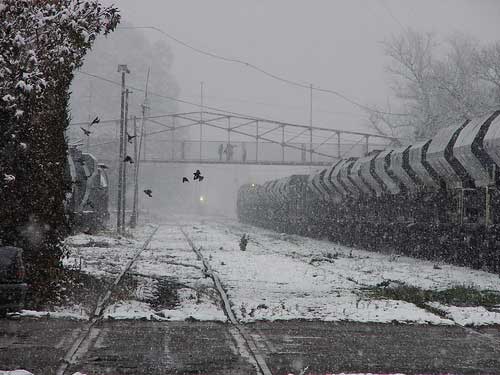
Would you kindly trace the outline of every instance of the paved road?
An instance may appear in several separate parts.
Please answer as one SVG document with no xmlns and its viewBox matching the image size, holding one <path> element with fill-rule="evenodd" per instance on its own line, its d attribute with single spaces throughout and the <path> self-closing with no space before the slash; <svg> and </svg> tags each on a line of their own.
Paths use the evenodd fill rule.
<svg viewBox="0 0 500 375">
<path fill-rule="evenodd" d="M 345 371 L 356 372 L 455 373 L 470 374 L 500 374 L 500 345 L 490 345 L 487 340 L 457 327 L 442 327 L 389 324 L 371 324 L 293 321 L 289 322 L 261 322 L 247 325 L 273 374 L 299 373 L 302 368 L 309 366 L 308 373 L 314 374 Z M 79 352 L 78 362 L 70 366 L 69 374 L 80 371 L 89 375 L 106 374 L 120 375 L 125 374 L 210 374 L 237 375 L 256 374 L 256 370 L 239 343 L 235 341 L 229 324 L 203 322 L 104 321 L 93 329 L 90 350 Z M 78 334 L 84 323 L 61 320 L 46 320 L 21 319 L 17 320 L 0 320 L 0 369 L 24 368 L 38 374 L 53 374 L 69 345 Z M 500 341 L 500 328 L 486 328 L 484 332 Z"/>
</svg>

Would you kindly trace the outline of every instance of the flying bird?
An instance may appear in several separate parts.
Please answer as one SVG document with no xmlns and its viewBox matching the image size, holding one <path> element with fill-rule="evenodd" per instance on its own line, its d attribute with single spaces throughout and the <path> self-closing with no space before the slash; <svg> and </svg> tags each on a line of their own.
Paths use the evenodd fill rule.
<svg viewBox="0 0 500 375">
<path fill-rule="evenodd" d="M 152 197 L 152 190 L 150 189 L 146 189 L 145 188 L 144 193 L 150 197 Z"/>
<path fill-rule="evenodd" d="M 134 164 L 134 162 L 132 158 L 128 155 L 127 155 L 124 160 L 124 162 L 129 162 L 130 164 Z"/>
<path fill-rule="evenodd" d="M 189 184 L 189 181 L 187 177 L 183 177 L 182 181 L 183 183 L 188 182 Z"/>
<path fill-rule="evenodd" d="M 202 176 L 200 171 L 198 169 L 192 174 L 194 175 L 193 180 L 198 180 L 199 182 L 203 181 L 204 177 Z"/>
<path fill-rule="evenodd" d="M 92 132 L 82 127 L 80 127 L 82 131 L 83 131 L 86 136 L 90 136 L 91 133 L 92 135 Z"/>
<path fill-rule="evenodd" d="M 91 126 L 95 124 L 98 124 L 100 121 L 99 117 L 97 115 L 92 121 L 89 126 Z"/>
<path fill-rule="evenodd" d="M 128 131 L 127 134 L 128 143 L 133 143 L 131 142 L 135 137 L 136 139 L 136 135 L 132 135 L 128 134 Z"/>
</svg>

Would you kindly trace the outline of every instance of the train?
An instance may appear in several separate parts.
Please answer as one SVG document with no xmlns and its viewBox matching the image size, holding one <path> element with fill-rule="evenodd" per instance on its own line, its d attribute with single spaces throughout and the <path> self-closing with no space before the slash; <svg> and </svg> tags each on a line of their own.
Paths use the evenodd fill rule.
<svg viewBox="0 0 500 375">
<path fill-rule="evenodd" d="M 69 188 L 65 201 L 65 210 L 72 232 L 82 231 L 92 233 L 105 228 L 110 216 L 109 211 L 109 197 L 108 176 L 106 171 L 107 167 L 99 162 L 92 154 L 83 152 L 76 146 L 69 146 L 67 157 L 66 181 Z"/>
<path fill-rule="evenodd" d="M 342 244 L 367 250 L 400 254 L 440 262 L 445 262 L 500 273 L 500 110 L 441 129 L 433 138 L 405 146 L 373 151 L 362 157 L 337 160 L 330 166 L 309 174 L 295 175 L 258 184 L 246 184 L 239 188 L 236 201 L 238 219 L 242 222 L 282 232 L 326 239 Z"/>
</svg>

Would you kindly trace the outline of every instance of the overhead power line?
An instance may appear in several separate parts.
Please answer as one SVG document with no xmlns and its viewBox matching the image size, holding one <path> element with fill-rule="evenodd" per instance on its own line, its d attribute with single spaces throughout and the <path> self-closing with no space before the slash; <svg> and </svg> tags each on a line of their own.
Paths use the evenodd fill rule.
<svg viewBox="0 0 500 375">
<path fill-rule="evenodd" d="M 298 87 L 319 92 L 328 93 L 336 96 L 355 106 L 367 111 L 386 115 L 403 116 L 408 116 L 408 114 L 400 113 L 392 113 L 378 110 L 367 106 L 352 99 L 340 92 L 335 90 L 314 86 L 285 78 L 281 76 L 270 72 L 254 64 L 238 58 L 232 58 L 224 56 L 208 51 L 197 48 L 179 39 L 157 27 L 151 26 L 141 26 L 131 27 L 124 26 L 117 29 L 148 29 L 156 31 L 164 35 L 170 39 L 183 46 L 198 53 L 208 56 L 212 58 L 227 62 L 239 64 L 279 81 Z"/>
<path fill-rule="evenodd" d="M 284 124 L 283 122 L 266 119 L 261 117 L 257 117 L 252 115 L 244 114 L 215 107 L 205 105 L 202 107 L 206 110 L 210 110 L 218 112 L 222 112 L 228 114 L 248 119 L 263 121 L 268 122 L 273 122 L 279 124 Z M 200 103 L 196 103 L 181 99 L 170 96 L 159 94 L 148 90 L 148 94 L 158 97 L 194 106 L 198 108 Z M 82 74 L 98 79 L 102 80 L 109 83 L 117 86 L 121 86 L 121 83 L 98 75 L 79 70 L 78 73 Z M 138 87 L 132 86 L 127 83 L 126 88 L 140 92 L 145 92 L 145 90 Z M 298 127 L 304 127 L 305 125 L 287 123 L 285 124 Z M 369 135 L 375 137 L 379 137 L 383 138 L 387 136 L 372 134 Z M 349 131 L 343 131 L 349 133 L 354 133 Z M 327 130 L 336 130 L 334 129 L 324 129 Z M 165 117 L 164 115 L 159 117 Z M 317 129 L 321 128 L 315 127 Z"/>
<path fill-rule="evenodd" d="M 379 4 L 384 8 L 392 19 L 401 27 L 404 32 L 407 32 L 408 30 L 402 23 L 394 14 L 390 8 L 385 2 L 384 0 L 379 0 L 378 3 Z"/>
</svg>

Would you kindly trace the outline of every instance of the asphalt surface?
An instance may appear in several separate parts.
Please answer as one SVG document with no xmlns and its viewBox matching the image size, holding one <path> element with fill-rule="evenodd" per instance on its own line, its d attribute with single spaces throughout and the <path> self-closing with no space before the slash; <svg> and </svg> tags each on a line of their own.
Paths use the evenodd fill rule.
<svg viewBox="0 0 500 375">
<path fill-rule="evenodd" d="M 339 323 L 328 322 L 285 321 L 252 323 L 247 326 L 273 374 L 298 374 L 303 368 L 308 367 L 307 374 L 323 374 L 335 372 L 394 372 L 435 374 L 440 373 L 475 374 L 500 374 L 500 327 L 490 327 L 482 330 L 483 336 L 455 327 L 390 324 Z M 229 324 L 204 322 L 104 321 L 92 328 L 90 342 L 83 346 L 77 354 L 76 362 L 70 365 L 67 374 L 72 374 L 77 371 L 90 375 L 105 374 L 152 374 L 205 374 L 242 375 L 258 373 L 242 344 L 237 342 Z M 64 320 L 23 318 L 15 320 L 0 320 L 0 370 L 22 368 L 37 374 L 54 374 L 67 350 L 85 323 Z"/>
</svg>

